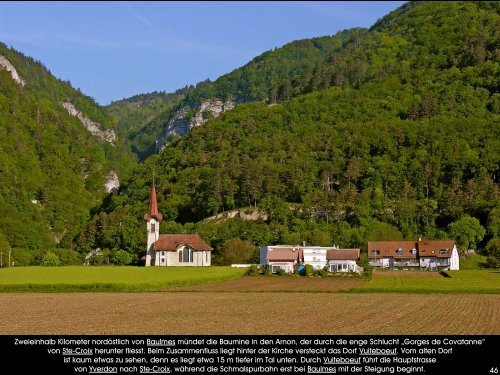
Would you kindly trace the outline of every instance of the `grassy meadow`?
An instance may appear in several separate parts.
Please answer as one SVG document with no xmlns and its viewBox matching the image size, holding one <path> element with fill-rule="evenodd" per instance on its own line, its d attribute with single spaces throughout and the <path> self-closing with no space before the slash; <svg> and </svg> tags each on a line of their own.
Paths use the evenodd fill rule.
<svg viewBox="0 0 500 375">
<path fill-rule="evenodd" d="M 226 267 L 107 267 L 76 266 L 48 267 L 34 266 L 32 267 L 17 267 L 0 269 L 0 292 L 17 292 L 21 291 L 38 292 L 63 292 L 88 291 L 159 291 L 176 286 L 197 284 L 228 280 L 240 277 L 246 269 Z"/>
<path fill-rule="evenodd" d="M 500 271 L 486 270 L 461 270 L 459 271 L 444 271 L 441 276 L 435 272 L 427 272 L 423 271 L 419 272 L 395 271 L 376 271 L 370 281 L 358 288 L 352 288 L 349 292 L 377 293 L 487 293 L 496 294 L 500 293 Z"/>
</svg>

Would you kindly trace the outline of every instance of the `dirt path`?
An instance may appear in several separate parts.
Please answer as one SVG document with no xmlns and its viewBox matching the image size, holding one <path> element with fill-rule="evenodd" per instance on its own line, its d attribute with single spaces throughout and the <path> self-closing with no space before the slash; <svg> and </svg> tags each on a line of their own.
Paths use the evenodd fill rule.
<svg viewBox="0 0 500 375">
<path fill-rule="evenodd" d="M 155 293 L 0 293 L 0 334 L 274 334 L 487 334 L 500 334 L 500 295 L 373 294 L 313 293 L 262 293 L 167 292 Z"/>
</svg>

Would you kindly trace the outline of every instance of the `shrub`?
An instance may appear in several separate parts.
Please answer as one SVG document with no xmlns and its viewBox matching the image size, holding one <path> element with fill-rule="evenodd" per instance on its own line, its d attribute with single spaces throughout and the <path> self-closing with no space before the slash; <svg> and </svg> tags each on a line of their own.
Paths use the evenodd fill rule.
<svg viewBox="0 0 500 375">
<path fill-rule="evenodd" d="M 282 276 L 286 275 L 286 271 L 280 268 L 276 270 L 275 274 L 278 276 Z"/>
<path fill-rule="evenodd" d="M 256 265 L 251 265 L 246 272 L 246 275 L 249 276 L 259 276 L 260 274 L 260 270 L 258 266 Z"/>
<path fill-rule="evenodd" d="M 322 277 L 327 275 L 325 274 L 327 273 L 324 269 L 319 269 L 321 270 L 317 270 L 314 272 L 314 276 Z"/>
<path fill-rule="evenodd" d="M 130 254 L 124 250 L 119 250 L 113 255 L 112 260 L 112 262 L 116 265 L 127 265 L 131 263 L 132 258 Z"/>
<path fill-rule="evenodd" d="M 50 251 L 48 251 L 44 256 L 41 264 L 44 266 L 60 266 L 61 263 L 58 256 L 52 252 Z"/>
<path fill-rule="evenodd" d="M 309 264 L 305 264 L 305 276 L 307 277 L 313 274 L 314 272 L 314 268 L 313 266 Z"/>
<path fill-rule="evenodd" d="M 261 267 L 262 273 L 264 276 L 268 276 L 271 275 L 271 270 L 268 268 L 262 265 Z"/>
<path fill-rule="evenodd" d="M 104 257 L 101 255 L 95 255 L 97 256 L 92 256 L 89 260 L 89 264 L 93 266 L 98 266 L 103 264 L 104 262 Z"/>
</svg>

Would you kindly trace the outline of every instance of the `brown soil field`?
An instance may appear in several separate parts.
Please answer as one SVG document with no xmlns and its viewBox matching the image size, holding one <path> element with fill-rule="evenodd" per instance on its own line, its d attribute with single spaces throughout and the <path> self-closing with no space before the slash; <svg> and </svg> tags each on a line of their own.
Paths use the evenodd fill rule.
<svg viewBox="0 0 500 375">
<path fill-rule="evenodd" d="M 400 294 L 291 293 L 268 293 L 161 292 L 149 293 L 0 293 L 0 334 L 500 334 L 500 295 Z"/>
<path fill-rule="evenodd" d="M 416 277 L 420 278 L 424 277 L 429 278 L 440 278 L 445 277 L 436 271 L 415 271 L 383 270 L 374 270 L 374 274 L 375 274 L 377 278 L 384 277 Z"/>
<path fill-rule="evenodd" d="M 356 287 L 360 287 L 368 281 L 361 279 L 344 277 L 328 278 L 285 277 L 244 277 L 242 278 L 220 282 L 178 287 L 170 289 L 168 291 L 189 291 L 212 292 L 308 292 L 312 291 L 319 292 L 333 292 L 352 289 Z"/>
</svg>

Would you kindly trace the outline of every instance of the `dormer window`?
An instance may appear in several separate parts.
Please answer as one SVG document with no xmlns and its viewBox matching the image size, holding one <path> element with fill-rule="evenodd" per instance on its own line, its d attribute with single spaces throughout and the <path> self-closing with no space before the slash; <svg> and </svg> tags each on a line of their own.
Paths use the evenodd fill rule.
<svg viewBox="0 0 500 375">
<path fill-rule="evenodd" d="M 434 254 L 435 254 L 435 250 L 432 250 L 431 253 Z"/>
<path fill-rule="evenodd" d="M 399 248 L 401 249 L 396 250 L 397 255 L 403 255 L 403 249 Z"/>
<path fill-rule="evenodd" d="M 412 253 L 410 254 L 416 255 L 417 254 L 417 250 L 416 249 L 412 249 L 410 252 Z"/>
<path fill-rule="evenodd" d="M 380 255 L 380 251 L 378 250 L 372 250 L 371 253 L 371 255 Z"/>
<path fill-rule="evenodd" d="M 448 252 L 448 250 L 444 250 L 446 249 L 442 250 L 441 249 L 439 253 L 442 254 L 447 254 Z"/>
</svg>

